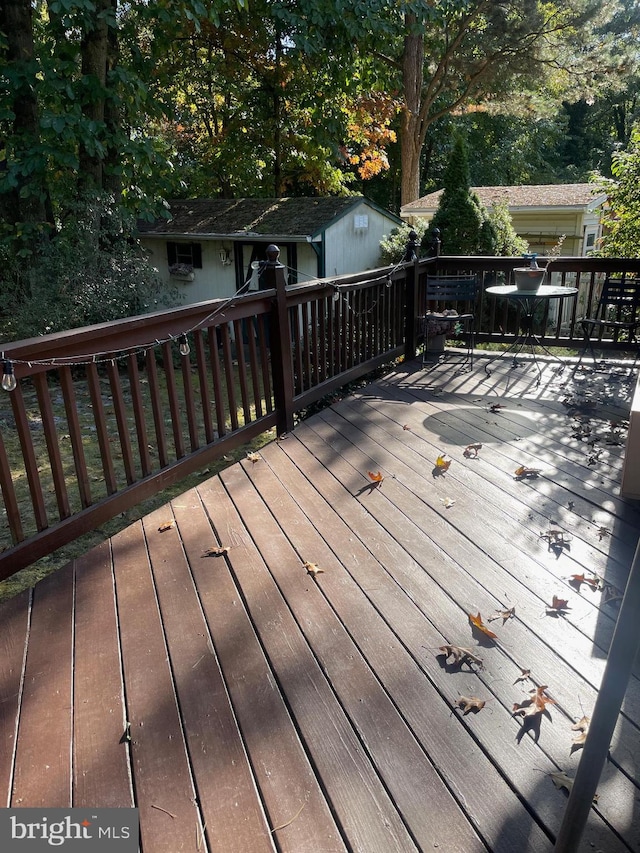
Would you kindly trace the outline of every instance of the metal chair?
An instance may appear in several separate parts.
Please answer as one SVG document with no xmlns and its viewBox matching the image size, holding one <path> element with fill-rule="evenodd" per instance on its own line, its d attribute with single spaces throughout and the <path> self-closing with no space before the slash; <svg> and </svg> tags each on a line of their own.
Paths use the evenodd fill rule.
<svg viewBox="0 0 640 853">
<path fill-rule="evenodd" d="M 619 278 L 605 278 L 594 316 L 582 318 L 578 321 L 584 336 L 585 344 L 580 354 L 576 367 L 580 364 L 587 348 L 596 364 L 596 356 L 593 345 L 595 341 L 600 342 L 604 334 L 609 331 L 614 343 L 623 343 L 620 339 L 621 333 L 625 333 L 628 339 L 624 342 L 629 350 L 634 350 L 637 358 L 640 343 L 637 336 L 637 331 L 640 326 L 640 278 L 623 276 Z"/>
<path fill-rule="evenodd" d="M 457 275 L 427 276 L 426 283 L 425 300 L 427 308 L 422 318 L 424 346 L 422 364 L 433 366 L 440 364 L 459 364 L 463 367 L 473 368 L 475 333 L 475 305 L 478 289 L 478 276 L 474 275 Z M 465 342 L 464 348 L 454 348 L 438 353 L 431 348 L 434 338 L 444 336 L 444 340 L 449 339 Z M 460 303 L 464 303 L 463 310 L 460 313 Z"/>
</svg>

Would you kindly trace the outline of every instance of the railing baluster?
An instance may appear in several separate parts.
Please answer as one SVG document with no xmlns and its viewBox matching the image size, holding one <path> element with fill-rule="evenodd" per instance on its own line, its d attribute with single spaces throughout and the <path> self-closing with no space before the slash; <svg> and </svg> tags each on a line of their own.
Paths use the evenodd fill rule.
<svg viewBox="0 0 640 853">
<path fill-rule="evenodd" d="M 202 416 L 206 443 L 211 444 L 215 439 L 215 432 L 211 415 L 211 398 L 208 381 L 206 356 L 204 342 L 204 334 L 202 330 L 196 330 L 194 333 L 194 347 L 198 374 Z"/>
<path fill-rule="evenodd" d="M 131 485 L 136 480 L 136 476 L 126 410 L 123 394 L 121 376 L 116 361 L 109 361 L 107 365 L 107 369 L 119 438 L 123 465 L 127 484 Z"/>
<path fill-rule="evenodd" d="M 147 349 L 145 362 L 154 426 L 159 464 L 162 469 L 169 464 L 169 460 L 164 420 L 157 368 L 156 359 L 156 349 Z"/>
<path fill-rule="evenodd" d="M 181 408 L 178 396 L 173 359 L 173 349 L 170 343 L 166 342 L 162 347 L 166 384 L 174 443 L 175 454 L 177 459 L 182 459 L 185 455 L 184 440 L 182 430 L 181 416 L 180 412 Z"/>
<path fill-rule="evenodd" d="M 240 390 L 244 421 L 245 424 L 250 423 L 252 419 L 248 393 L 248 387 L 245 355 L 244 350 L 244 324 L 240 321 L 234 321 L 234 332 L 236 347 L 236 360 L 238 369 L 237 373 Z"/>
<path fill-rule="evenodd" d="M 215 406 L 218 436 L 221 437 L 226 434 L 225 415 L 223 404 L 222 381 L 218 349 L 217 335 L 218 329 L 215 327 L 209 327 L 208 332 L 209 353 L 212 375 L 214 400 Z"/>
<path fill-rule="evenodd" d="M 132 411 L 135 424 L 140 462 L 142 474 L 145 478 L 151 474 L 152 469 L 144 408 L 141 391 L 140 376 L 136 354 L 129 354 L 127 361 L 129 384 L 132 402 Z"/>
<path fill-rule="evenodd" d="M 195 401 L 192 378 L 190 355 L 181 355 L 181 369 L 184 399 L 184 405 L 186 413 L 191 452 L 195 451 L 200 447 L 199 443 L 197 422 L 195 406 Z"/>
<path fill-rule="evenodd" d="M 230 332 L 226 322 L 221 328 L 222 338 L 223 360 L 226 384 L 228 405 L 228 409 L 232 430 L 238 429 L 239 425 L 235 386 L 235 376 L 233 367 L 232 346 Z"/>
<path fill-rule="evenodd" d="M 91 491 L 84 450 L 82 433 L 78 413 L 78 406 L 71 368 L 67 366 L 60 367 L 59 376 L 70 439 L 81 506 L 83 510 L 92 504 Z"/>
<path fill-rule="evenodd" d="M 69 517 L 71 513 L 66 485 L 60 451 L 60 447 L 48 385 L 46 373 L 37 373 L 33 378 L 42 420 L 44 435 L 51 468 L 51 472 L 58 510 L 60 519 Z"/>
<path fill-rule="evenodd" d="M 11 392 L 10 398 L 22 453 L 37 530 L 42 531 L 48 526 L 48 522 L 43 492 L 38 469 L 38 465 L 26 411 L 22 389 L 19 382 L 15 390 Z"/>
<path fill-rule="evenodd" d="M 25 538 L 17 499 L 13 483 L 11 468 L 6 452 L 5 446 L 1 431 L 0 432 L 0 486 L 5 506 L 7 520 L 13 543 L 16 544 L 20 542 Z"/>
</svg>

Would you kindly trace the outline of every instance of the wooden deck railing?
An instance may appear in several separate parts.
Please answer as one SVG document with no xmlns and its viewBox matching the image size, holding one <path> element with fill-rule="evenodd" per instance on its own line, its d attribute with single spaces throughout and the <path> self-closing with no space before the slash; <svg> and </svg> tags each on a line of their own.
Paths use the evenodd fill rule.
<svg viewBox="0 0 640 853">
<path fill-rule="evenodd" d="M 269 429 L 284 433 L 292 429 L 296 412 L 386 362 L 417 353 L 426 272 L 479 272 L 484 284 L 507 282 L 519 259 L 440 257 L 333 279 L 286 287 L 284 268 L 276 264 L 267 269 L 269 290 L 2 345 L 1 359 L 13 368 L 17 382 L 15 390 L 0 393 L 0 478 L 5 524 L 0 537 L 0 580 L 7 577 Z M 580 337 L 576 319 L 592 309 L 603 274 L 617 271 L 640 272 L 640 262 L 565 257 L 552 263 L 554 281 L 579 286 L 579 295 L 567 312 L 543 316 L 546 345 L 577 347 Z M 480 321 L 478 341 L 510 341 L 519 320 L 513 309 L 481 293 L 476 311 Z M 623 347 L 604 340 L 603 346 Z"/>
</svg>

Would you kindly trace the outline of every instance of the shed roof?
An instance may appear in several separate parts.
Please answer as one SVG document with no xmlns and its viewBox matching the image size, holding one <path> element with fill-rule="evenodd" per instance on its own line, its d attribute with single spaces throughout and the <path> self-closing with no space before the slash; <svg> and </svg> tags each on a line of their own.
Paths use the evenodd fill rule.
<svg viewBox="0 0 640 853">
<path fill-rule="evenodd" d="M 395 215 L 382 209 L 363 196 L 350 197 L 319 197 L 252 199 L 209 199 L 175 200 L 168 203 L 170 218 L 137 223 L 140 236 L 192 235 L 223 236 L 297 236 L 303 239 L 313 238 L 363 202 L 397 222 L 402 222 Z"/>
<path fill-rule="evenodd" d="M 476 187 L 471 188 L 478 196 L 485 206 L 490 207 L 499 201 L 506 201 L 510 208 L 584 208 L 595 207 L 604 202 L 606 195 L 598 191 L 593 184 L 582 183 L 578 184 L 528 185 Z M 435 210 L 438 206 L 443 190 L 441 189 L 403 206 L 402 211 Z"/>
</svg>

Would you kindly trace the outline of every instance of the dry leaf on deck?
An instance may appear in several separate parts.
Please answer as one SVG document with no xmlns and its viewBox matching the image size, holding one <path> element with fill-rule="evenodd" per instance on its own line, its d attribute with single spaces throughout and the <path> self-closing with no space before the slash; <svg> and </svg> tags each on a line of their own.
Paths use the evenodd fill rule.
<svg viewBox="0 0 640 853">
<path fill-rule="evenodd" d="M 541 473 L 541 469 L 536 469 L 521 465 L 514 472 L 515 478 L 520 479 L 532 479 L 537 477 Z"/>
<path fill-rule="evenodd" d="M 163 532 L 170 529 L 175 526 L 175 520 L 172 520 L 164 522 L 163 523 L 159 525 L 158 530 L 159 532 Z"/>
<path fill-rule="evenodd" d="M 576 587 L 579 592 L 582 584 L 587 584 L 592 590 L 596 591 L 602 588 L 602 579 L 597 576 L 588 577 L 583 573 L 581 574 L 575 574 L 570 576 L 568 583 L 572 586 Z"/>
<path fill-rule="evenodd" d="M 381 485 L 384 479 L 384 477 L 380 471 L 373 473 L 375 472 L 368 471 L 367 473 L 372 482 L 376 485 Z"/>
<path fill-rule="evenodd" d="M 468 458 L 474 458 L 477 456 L 479 451 L 482 447 L 482 443 L 473 443 L 475 444 L 470 444 L 463 450 L 463 455 Z"/>
<path fill-rule="evenodd" d="M 456 703 L 457 707 L 463 709 L 463 715 L 465 715 L 472 711 L 475 713 L 479 712 L 486 705 L 486 701 L 474 696 L 468 697 L 460 695 Z"/>
<path fill-rule="evenodd" d="M 506 622 L 508 620 L 515 617 L 515 605 L 514 607 L 500 611 L 498 611 L 492 616 L 488 617 L 487 621 L 490 622 L 494 621 L 498 619 L 502 619 L 503 626 Z"/>
<path fill-rule="evenodd" d="M 448 470 L 451 464 L 451 458 L 446 454 L 440 454 L 436 460 L 435 467 L 439 470 L 444 472 Z"/>
<path fill-rule="evenodd" d="M 497 635 L 492 631 L 483 623 L 480 612 L 475 616 L 469 614 L 468 618 L 473 630 L 476 630 L 480 632 L 484 635 L 492 639 L 497 639 Z"/>
<path fill-rule="evenodd" d="M 453 664 L 461 666 L 465 663 L 471 668 L 471 664 L 473 663 L 477 664 L 479 669 L 483 669 L 483 663 L 482 659 L 475 655 L 471 650 L 453 645 L 444 645 L 439 647 L 439 651 L 443 652 L 447 661 L 449 657 L 453 657 Z"/>
<path fill-rule="evenodd" d="M 570 777 L 563 771 L 558 771 L 548 774 L 556 788 L 560 789 L 564 789 L 570 794 L 574 783 L 574 779 Z M 598 794 L 596 793 L 593 798 L 593 803 L 598 803 Z"/>
<path fill-rule="evenodd" d="M 250 461 L 255 464 L 256 462 L 260 461 L 261 457 L 259 453 L 255 452 L 248 452 L 246 458 Z"/>
<path fill-rule="evenodd" d="M 571 748 L 571 754 L 584 746 L 589 730 L 591 719 L 585 715 L 571 727 L 572 731 L 578 732 L 577 736 L 574 736 Z"/>
<path fill-rule="evenodd" d="M 493 403 L 488 406 L 490 412 L 495 413 L 506 407 L 502 404 L 498 403 Z"/>
<path fill-rule="evenodd" d="M 403 426 L 403 430 L 408 431 L 412 430 L 411 429 L 411 428 L 408 424 L 404 424 Z"/>
<path fill-rule="evenodd" d="M 521 669 L 521 675 L 516 678 L 514 682 L 514 685 L 521 682 L 527 681 L 530 677 L 530 669 Z"/>
<path fill-rule="evenodd" d="M 603 541 L 601 540 L 606 537 L 611 535 L 611 533 L 612 533 L 610 529 L 602 526 L 601 525 L 598 529 L 598 537 L 599 541 Z"/>
<path fill-rule="evenodd" d="M 616 588 L 611 584 L 605 581 L 603 584 L 603 590 L 602 603 L 610 603 L 622 600 L 622 593 Z"/>
<path fill-rule="evenodd" d="M 450 498 L 442 498 L 441 500 L 445 508 L 450 508 L 455 505 L 455 500 Z"/>
<path fill-rule="evenodd" d="M 564 789 L 569 793 L 571 792 L 574 780 L 566 775 L 563 771 L 558 771 L 553 773 L 548 774 L 556 788 L 560 789 Z"/>
<path fill-rule="evenodd" d="M 551 605 L 546 605 L 546 609 L 547 615 L 563 615 L 568 608 L 568 600 L 561 599 L 554 594 Z"/>
<path fill-rule="evenodd" d="M 230 546 L 219 546 L 217 547 L 212 547 L 205 550 L 203 556 L 209 556 L 213 557 L 216 556 L 222 556 L 230 551 Z"/>
<path fill-rule="evenodd" d="M 514 716 L 528 717 L 544 713 L 548 704 L 555 704 L 555 700 L 544 693 L 547 689 L 547 685 L 543 685 L 530 691 L 532 697 L 521 703 L 514 703 L 512 712 Z"/>
<path fill-rule="evenodd" d="M 319 568 L 317 564 L 306 561 L 303 564 L 303 565 L 309 575 L 315 576 L 320 573 L 324 573 L 323 569 Z"/>
</svg>

